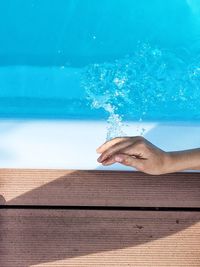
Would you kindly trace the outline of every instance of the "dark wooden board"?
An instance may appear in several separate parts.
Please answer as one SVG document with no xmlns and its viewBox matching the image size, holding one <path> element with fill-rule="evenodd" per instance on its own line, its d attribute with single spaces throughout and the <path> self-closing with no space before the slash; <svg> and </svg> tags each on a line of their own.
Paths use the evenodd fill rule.
<svg viewBox="0 0 200 267">
<path fill-rule="evenodd" d="M 196 212 L 179 212 L 119 211 L 63 210 L 1 209 L 0 212 L 0 267 L 7 267 L 50 266 L 96 266 L 135 266 L 149 267 L 178 266 L 200 266 L 200 213 Z"/>
</svg>

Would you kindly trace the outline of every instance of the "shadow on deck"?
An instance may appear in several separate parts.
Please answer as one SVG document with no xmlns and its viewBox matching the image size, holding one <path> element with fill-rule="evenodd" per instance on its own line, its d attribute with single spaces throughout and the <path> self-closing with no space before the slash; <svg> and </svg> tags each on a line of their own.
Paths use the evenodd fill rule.
<svg viewBox="0 0 200 267">
<path fill-rule="evenodd" d="M 200 173 L 181 173 L 159 176 L 151 176 L 136 172 L 72 171 L 26 170 L 0 170 L 0 192 L 1 198 L 0 225 L 1 251 L 0 261 L 2 267 L 20 266 L 25 267 L 57 261 L 62 261 L 61 265 L 57 264 L 52 266 L 99 266 L 105 265 L 110 266 L 129 266 L 163 266 L 162 263 L 174 259 L 177 264 L 172 266 L 183 266 L 178 263 L 185 262 L 189 266 L 199 266 L 200 260 L 200 211 Z M 129 254 L 120 264 L 120 259 L 127 253 Z M 113 252 L 112 259 L 108 258 L 109 252 Z M 118 254 L 117 250 L 125 250 L 123 254 Z M 82 256 L 86 256 L 86 261 L 78 259 Z M 94 259 L 92 255 L 100 253 L 98 257 Z M 169 257 L 176 254 L 173 259 Z"/>
</svg>

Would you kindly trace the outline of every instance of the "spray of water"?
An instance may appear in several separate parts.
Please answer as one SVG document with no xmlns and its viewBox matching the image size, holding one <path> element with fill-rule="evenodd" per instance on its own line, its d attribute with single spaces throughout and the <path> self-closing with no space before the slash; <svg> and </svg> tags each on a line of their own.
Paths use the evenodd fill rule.
<svg viewBox="0 0 200 267">
<path fill-rule="evenodd" d="M 101 64 L 95 64 L 90 66 L 86 69 L 84 74 L 83 85 L 85 89 L 87 99 L 91 105 L 91 108 L 99 109 L 100 108 L 107 112 L 108 116 L 107 123 L 108 123 L 107 130 L 107 140 L 108 140 L 117 136 L 123 136 L 126 134 L 123 130 L 124 125 L 122 121 L 123 115 L 119 113 L 119 108 L 123 106 L 126 103 L 130 102 L 129 94 L 129 90 L 126 86 L 126 74 L 121 71 L 118 61 L 114 65 L 109 63 Z"/>
<path fill-rule="evenodd" d="M 186 113 L 191 111 L 195 113 L 195 109 L 199 109 L 199 105 L 195 105 L 195 100 L 200 98 L 200 64 L 198 59 L 188 61 L 186 56 L 187 52 L 176 54 L 169 51 L 159 49 L 146 44 L 139 44 L 137 49 L 133 54 L 110 63 L 94 64 L 87 66 L 84 71 L 83 78 L 83 84 L 86 94 L 87 99 L 93 109 L 104 109 L 108 115 L 107 140 L 116 136 L 125 136 L 123 119 L 131 119 L 137 121 L 141 121 L 150 117 L 149 114 L 156 114 L 158 119 L 167 117 L 169 113 L 177 112 L 173 117 L 179 116 L 178 112 L 186 111 Z M 144 133 L 145 129 L 141 130 L 140 134 Z"/>
</svg>

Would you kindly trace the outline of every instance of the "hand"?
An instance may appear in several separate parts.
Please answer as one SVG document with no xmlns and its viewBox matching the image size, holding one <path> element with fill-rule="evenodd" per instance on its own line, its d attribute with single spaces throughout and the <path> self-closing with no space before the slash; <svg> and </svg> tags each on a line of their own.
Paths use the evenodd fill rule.
<svg viewBox="0 0 200 267">
<path fill-rule="evenodd" d="M 115 138 L 105 143 L 97 149 L 97 152 L 102 154 L 98 159 L 98 163 L 99 162 L 106 166 L 118 162 L 124 165 L 130 166 L 135 168 L 140 171 L 150 174 L 159 175 L 167 172 L 168 153 L 162 150 L 155 146 L 144 138 L 139 136 L 135 137 L 123 137 Z"/>
</svg>

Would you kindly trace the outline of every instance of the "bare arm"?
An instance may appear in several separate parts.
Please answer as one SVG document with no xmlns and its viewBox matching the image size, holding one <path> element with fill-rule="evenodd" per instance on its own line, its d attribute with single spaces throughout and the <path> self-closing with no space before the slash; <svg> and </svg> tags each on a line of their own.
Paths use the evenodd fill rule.
<svg viewBox="0 0 200 267">
<path fill-rule="evenodd" d="M 97 149 L 97 152 L 101 154 L 98 161 L 104 165 L 110 165 L 114 163 L 118 162 L 125 165 L 134 167 L 138 170 L 149 174 L 153 174 L 157 175 L 167 173 L 186 170 L 200 170 L 200 149 L 196 149 L 181 151 L 166 152 L 160 149 L 142 137 L 122 137 L 118 138 L 115 138 L 105 143 Z"/>
<path fill-rule="evenodd" d="M 173 152 L 168 152 L 169 161 L 171 162 L 171 166 L 173 173 L 174 171 L 191 170 L 200 170 L 200 149 L 193 149 L 189 150 Z"/>
</svg>

